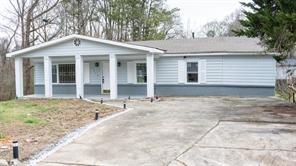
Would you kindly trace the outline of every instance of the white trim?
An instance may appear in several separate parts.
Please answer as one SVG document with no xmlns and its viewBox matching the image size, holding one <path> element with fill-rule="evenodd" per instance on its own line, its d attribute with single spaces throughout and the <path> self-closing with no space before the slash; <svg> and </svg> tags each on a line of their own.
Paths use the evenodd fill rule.
<svg viewBox="0 0 296 166">
<path fill-rule="evenodd" d="M 148 76 L 147 71 L 147 61 L 137 60 L 138 61 L 134 61 L 135 67 L 134 71 L 135 69 L 134 75 L 135 73 L 135 80 L 134 84 L 139 84 L 139 85 L 143 84 L 147 84 L 148 79 L 147 74 Z M 137 64 L 146 64 L 146 73 L 147 81 L 142 83 L 138 82 L 137 75 Z"/>
<path fill-rule="evenodd" d="M 217 52 L 215 53 L 196 53 L 192 54 L 188 53 L 172 54 L 163 54 L 159 56 L 164 57 L 174 57 L 191 56 L 220 56 L 227 55 L 225 56 L 232 55 L 242 55 L 240 56 L 247 55 L 279 55 L 278 53 L 270 52 L 272 53 L 258 52 L 227 52 L 229 53 L 225 52 Z"/>
<path fill-rule="evenodd" d="M 76 85 L 76 83 L 53 83 L 53 85 Z"/>
<path fill-rule="evenodd" d="M 200 61 L 199 59 L 198 66 L 198 75 L 199 73 L 198 78 L 200 84 L 205 84 L 207 81 L 207 60 L 205 59 L 201 59 Z"/>
<path fill-rule="evenodd" d="M 190 59 L 192 60 L 185 60 L 185 84 L 200 84 L 200 60 L 194 60 Z M 198 77 L 198 82 L 188 82 L 188 74 L 187 67 L 187 63 L 198 63 L 198 73 L 197 71 Z"/>
<path fill-rule="evenodd" d="M 110 79 L 110 99 L 117 99 L 118 96 L 117 87 L 118 89 L 117 85 L 118 87 L 117 80 L 117 58 L 115 54 L 110 54 L 109 57 L 109 67 L 110 67 L 109 71 L 110 77 L 109 75 Z"/>
<path fill-rule="evenodd" d="M 84 68 L 84 79 L 83 77 L 84 81 L 84 84 L 90 83 L 90 63 L 86 62 L 85 61 L 83 66 Z"/>
<path fill-rule="evenodd" d="M 103 91 L 108 90 L 110 91 L 110 69 L 109 65 L 110 65 L 109 61 L 101 61 L 99 62 L 101 67 L 101 68 L 100 72 L 101 71 L 100 79 L 101 89 L 101 94 L 109 94 L 110 96 L 110 92 L 107 92 L 107 93 Z M 104 68 L 104 64 L 108 64 L 108 67 L 109 73 L 106 75 L 103 73 L 106 72 L 106 68 Z M 106 81 L 107 79 L 107 82 L 109 78 L 109 87 L 106 89 L 105 90 Z M 103 81 L 103 75 L 104 77 L 104 84 Z"/>
<path fill-rule="evenodd" d="M 180 84 L 195 85 L 202 84 L 206 83 L 206 60 L 202 59 L 183 59 L 178 61 L 178 83 Z M 187 65 L 188 62 L 197 62 L 198 64 L 198 73 L 197 71 L 198 77 L 198 82 L 188 82 L 188 78 Z M 205 63 L 205 69 L 202 68 L 202 63 Z M 202 82 L 203 76 L 205 80 L 203 80 Z"/>
<path fill-rule="evenodd" d="M 6 54 L 7 57 L 13 57 L 21 55 L 32 51 L 47 47 L 63 42 L 69 40 L 78 38 L 81 39 L 92 41 L 100 43 L 108 44 L 116 46 L 128 48 L 137 50 L 150 52 L 154 53 L 158 53 L 161 54 L 165 52 L 158 49 L 147 47 L 135 45 L 119 42 L 109 40 L 105 40 L 97 38 L 80 35 L 74 34 L 75 35 L 70 35 L 59 39 L 50 41 L 40 44 L 27 48 L 20 50 L 16 51 Z"/>
<path fill-rule="evenodd" d="M 185 84 L 186 80 L 185 76 L 186 70 L 186 64 L 185 64 L 186 62 L 183 58 L 182 60 L 178 60 L 178 64 L 177 68 L 178 74 L 178 83 L 181 84 Z"/>
<path fill-rule="evenodd" d="M 146 71 L 147 77 L 146 75 L 147 79 L 147 97 L 154 97 L 154 81 L 155 77 L 154 68 L 155 64 L 153 63 L 155 62 L 154 59 L 154 54 L 148 54 L 146 58 Z"/>
<path fill-rule="evenodd" d="M 136 80 L 135 76 L 136 76 L 135 72 L 136 70 L 135 63 L 132 61 L 128 61 L 127 64 L 127 83 L 130 84 L 135 84 Z"/>
<path fill-rule="evenodd" d="M 51 65 L 56 67 L 56 73 L 57 71 L 56 76 L 57 76 L 56 80 L 57 82 L 56 83 L 52 82 L 52 84 L 58 84 L 59 82 L 59 77 L 58 68 L 58 64 L 53 64 Z M 52 72 L 52 74 L 53 74 L 53 73 Z"/>
<path fill-rule="evenodd" d="M 16 93 L 16 97 L 22 97 L 24 96 L 23 87 L 23 59 L 21 57 L 17 57 L 16 59 L 15 57 L 15 85 Z"/>
<path fill-rule="evenodd" d="M 45 97 L 49 97 L 48 98 L 53 96 L 52 81 L 52 59 L 48 56 L 44 56 L 44 77 L 45 93 Z"/>
<path fill-rule="evenodd" d="M 133 68 L 126 67 L 128 68 L 127 71 L 127 78 L 128 76 L 127 80 L 128 84 L 144 85 L 148 84 L 146 83 L 148 82 L 144 83 L 139 83 L 137 80 L 137 67 L 136 69 L 137 64 L 142 63 L 146 64 L 146 68 L 147 68 L 147 64 L 146 62 L 148 61 L 142 60 L 136 60 L 132 61 L 128 61 L 127 64 L 128 66 L 132 64 L 133 64 L 133 66 L 129 66 Z M 133 71 L 130 71 L 131 70 Z"/>
<path fill-rule="evenodd" d="M 83 73 L 84 75 L 83 70 L 83 57 L 80 55 L 75 55 L 75 73 L 76 89 L 76 97 L 79 98 L 84 98 L 84 88 Z"/>
</svg>

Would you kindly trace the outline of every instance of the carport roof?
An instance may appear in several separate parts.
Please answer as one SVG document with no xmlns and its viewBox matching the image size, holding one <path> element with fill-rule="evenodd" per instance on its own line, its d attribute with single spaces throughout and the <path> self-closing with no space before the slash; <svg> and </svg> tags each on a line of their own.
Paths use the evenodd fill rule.
<svg viewBox="0 0 296 166">
<path fill-rule="evenodd" d="M 65 41 L 72 40 L 77 38 L 100 43 L 113 45 L 116 46 L 128 48 L 137 50 L 160 54 L 164 52 L 163 51 L 158 49 L 144 46 L 133 45 L 131 44 L 114 41 L 101 39 L 97 38 L 73 34 L 75 35 L 70 35 L 62 38 L 50 41 L 40 44 L 30 47 L 20 50 L 9 53 L 5 56 L 10 57 L 20 56 L 23 54 L 33 51 L 37 50 L 54 45 L 61 43 Z"/>
<path fill-rule="evenodd" d="M 167 54 L 183 54 L 206 53 L 261 53 L 265 53 L 266 49 L 260 45 L 260 41 L 258 38 L 238 37 L 213 37 L 209 38 L 186 39 L 164 40 L 141 41 L 131 42 L 127 43 L 140 46 L 144 46 L 158 49 L 165 50 Z"/>
</svg>

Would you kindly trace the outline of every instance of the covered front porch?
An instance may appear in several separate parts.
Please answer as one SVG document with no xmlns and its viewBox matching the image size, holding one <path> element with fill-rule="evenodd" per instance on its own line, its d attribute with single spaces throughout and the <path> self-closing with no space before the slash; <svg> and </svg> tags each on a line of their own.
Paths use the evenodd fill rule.
<svg viewBox="0 0 296 166">
<path fill-rule="evenodd" d="M 138 97 L 154 97 L 155 69 L 155 61 L 163 51 L 155 49 L 116 42 L 103 40 L 76 35 L 63 38 L 56 41 L 40 44 L 44 47 L 39 47 L 17 51 L 15 54 L 16 97 L 24 97 L 23 86 L 23 58 L 30 58 L 34 65 L 35 74 L 34 78 L 35 94 L 26 97 L 65 98 L 103 98 L 107 99 L 128 98 L 129 96 Z"/>
</svg>

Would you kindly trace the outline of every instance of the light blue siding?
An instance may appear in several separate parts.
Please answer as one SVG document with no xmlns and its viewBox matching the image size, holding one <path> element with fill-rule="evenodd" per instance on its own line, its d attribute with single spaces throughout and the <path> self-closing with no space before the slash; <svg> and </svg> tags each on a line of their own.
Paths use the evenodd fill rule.
<svg viewBox="0 0 296 166">
<path fill-rule="evenodd" d="M 226 85 L 266 85 L 273 86 L 275 85 L 276 71 L 276 63 L 271 56 L 239 56 L 241 57 L 233 56 L 225 56 L 223 57 L 222 76 L 222 83 Z"/>
<path fill-rule="evenodd" d="M 37 84 L 44 84 L 44 67 L 43 63 L 35 63 L 34 66 L 34 83 Z"/>
<path fill-rule="evenodd" d="M 250 95 L 271 95 L 274 93 L 273 88 L 275 84 L 276 70 L 276 65 L 271 56 L 232 56 L 229 55 L 225 56 L 214 56 L 192 57 L 186 57 L 186 60 L 206 60 L 206 84 L 200 85 L 196 85 L 178 84 L 178 60 L 185 59 L 182 57 L 161 57 L 155 60 L 156 62 L 156 80 L 155 91 L 156 95 L 215 95 L 226 95 L 228 91 L 230 95 L 236 95 L 243 96 L 243 94 Z M 125 94 L 129 93 L 132 95 L 146 95 L 146 84 L 141 85 L 127 84 L 127 60 L 119 60 L 120 64 L 118 67 L 118 87 L 119 94 Z M 100 94 L 100 88 L 102 72 L 102 61 L 92 61 L 90 62 L 86 61 L 85 63 L 90 63 L 90 83 L 85 85 L 85 90 L 86 94 Z M 34 77 L 35 81 L 35 85 L 44 85 L 44 70 L 43 63 L 35 63 L 35 73 Z M 55 85 L 54 92 L 61 90 L 60 86 L 65 88 L 62 90 L 69 90 L 71 94 L 75 92 L 75 83 L 73 86 L 69 87 Z M 40 93 L 44 93 L 41 87 L 36 86 L 36 92 Z M 100 62 L 99 67 L 94 66 L 96 62 Z"/>
<path fill-rule="evenodd" d="M 156 83 L 159 84 L 178 84 L 178 60 L 182 60 L 185 58 L 181 57 L 165 57 L 158 59 L 156 63 Z M 210 84 L 221 84 L 222 82 L 222 59 L 221 55 L 216 57 L 186 57 L 186 60 L 199 60 L 206 59 L 207 61 L 207 69 L 206 73 L 207 77 L 207 83 Z"/>
<path fill-rule="evenodd" d="M 81 40 L 81 42 L 80 46 L 76 46 L 73 44 L 73 40 L 69 40 L 59 44 L 43 48 L 42 49 L 33 51 L 29 53 L 23 55 L 25 58 L 26 56 L 33 57 L 40 57 L 48 55 L 49 56 L 73 56 L 78 53 L 82 55 L 106 55 L 106 53 L 111 54 L 109 53 L 120 54 L 144 54 L 142 53 L 144 52 L 135 50 L 117 46 L 114 46 L 106 44 L 94 42 L 93 41 Z"/>
<path fill-rule="evenodd" d="M 178 58 L 160 58 L 156 60 L 156 83 L 163 84 L 174 84 L 178 82 Z"/>
<path fill-rule="evenodd" d="M 213 57 L 204 58 L 202 59 L 206 59 L 206 64 L 207 62 L 206 69 L 206 80 L 207 84 L 222 84 L 222 67 L 223 65 L 222 56 L 215 56 Z"/>
<path fill-rule="evenodd" d="M 206 84 L 234 85 L 256 85 L 275 86 L 276 68 L 275 62 L 271 56 L 251 56 L 253 55 L 245 56 L 232 56 L 228 55 L 226 56 L 214 56 L 192 57 L 186 57 L 186 60 L 206 60 Z M 185 59 L 182 57 L 163 57 L 158 59 L 156 63 L 156 84 L 178 84 L 178 60 Z"/>
<path fill-rule="evenodd" d="M 118 84 L 126 84 L 127 82 L 127 61 L 119 61 L 121 65 L 117 68 L 118 70 L 117 74 L 118 76 Z"/>
<path fill-rule="evenodd" d="M 97 62 L 93 62 L 89 62 L 90 66 L 89 64 L 90 70 L 89 69 L 90 75 L 90 84 L 101 84 L 101 78 L 102 72 L 101 70 L 102 66 L 100 63 L 98 67 L 95 66 L 95 63 L 97 63 Z M 98 61 L 98 63 L 100 62 Z"/>
<path fill-rule="evenodd" d="M 274 60 L 269 56 L 214 56 L 210 57 L 188 57 L 185 59 L 192 60 L 206 59 L 206 84 L 234 85 L 258 85 L 273 86 L 275 85 L 276 69 L 276 65 Z M 178 84 L 178 60 L 182 60 L 184 57 L 162 57 L 156 60 L 156 84 Z M 97 68 L 95 65 L 96 62 L 86 62 L 90 64 L 90 84 L 101 84 L 102 70 L 102 62 Z M 127 61 L 118 61 L 122 64 L 118 68 L 118 84 L 127 84 Z M 34 63 L 35 69 L 35 74 L 34 76 L 35 80 L 35 84 L 44 84 L 44 70 L 43 63 Z"/>
</svg>

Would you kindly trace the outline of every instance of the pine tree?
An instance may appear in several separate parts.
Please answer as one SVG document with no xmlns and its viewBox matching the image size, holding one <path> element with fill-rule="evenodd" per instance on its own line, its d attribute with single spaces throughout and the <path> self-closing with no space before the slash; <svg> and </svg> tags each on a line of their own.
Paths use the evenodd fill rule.
<svg viewBox="0 0 296 166">
<path fill-rule="evenodd" d="M 238 31 L 234 32 L 238 35 L 242 36 L 242 35 L 250 37 L 259 37 L 261 41 L 266 47 L 269 51 L 273 51 L 281 54 L 275 57 L 276 61 L 281 61 L 289 57 L 293 56 L 293 52 L 295 48 L 296 42 L 296 0 L 253 0 L 253 2 L 247 3 L 240 3 L 244 6 L 248 8 L 248 10 L 244 10 L 244 12 L 246 19 L 240 21 L 244 28 L 243 30 Z"/>
</svg>

